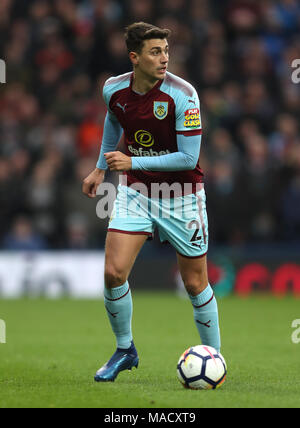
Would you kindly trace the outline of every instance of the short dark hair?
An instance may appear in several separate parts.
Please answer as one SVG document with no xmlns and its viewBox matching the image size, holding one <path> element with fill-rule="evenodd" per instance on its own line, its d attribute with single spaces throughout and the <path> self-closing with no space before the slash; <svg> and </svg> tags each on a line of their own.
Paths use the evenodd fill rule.
<svg viewBox="0 0 300 428">
<path fill-rule="evenodd" d="M 139 22 L 129 25 L 131 26 L 126 27 L 125 32 L 125 40 L 128 52 L 135 52 L 140 53 L 142 50 L 144 41 L 151 39 L 167 39 L 171 32 L 169 29 L 162 29 L 151 24 L 143 22 Z"/>
</svg>

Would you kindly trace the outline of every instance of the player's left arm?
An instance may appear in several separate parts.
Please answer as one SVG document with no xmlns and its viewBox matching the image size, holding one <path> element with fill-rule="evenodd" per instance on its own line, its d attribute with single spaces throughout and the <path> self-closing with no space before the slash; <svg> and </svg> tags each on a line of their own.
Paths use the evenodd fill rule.
<svg viewBox="0 0 300 428">
<path fill-rule="evenodd" d="M 109 152 L 104 155 L 108 166 L 111 171 L 141 170 L 152 171 L 172 171 L 195 170 L 199 157 L 201 145 L 201 135 L 194 135 L 188 136 L 179 134 L 177 137 L 178 152 L 152 157 L 148 156 L 140 157 L 130 157 L 120 152 Z"/>
<path fill-rule="evenodd" d="M 199 159 L 201 144 L 201 135 L 186 135 L 177 134 L 177 140 L 178 152 L 168 154 L 159 156 L 151 157 L 143 156 L 145 157 L 132 157 L 132 169 L 135 170 L 160 171 L 173 171 L 194 170 Z"/>
</svg>

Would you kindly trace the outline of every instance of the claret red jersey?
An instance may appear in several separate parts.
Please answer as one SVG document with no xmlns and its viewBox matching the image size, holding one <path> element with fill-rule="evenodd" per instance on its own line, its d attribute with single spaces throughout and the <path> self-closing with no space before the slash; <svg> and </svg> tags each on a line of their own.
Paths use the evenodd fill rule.
<svg viewBox="0 0 300 428">
<path fill-rule="evenodd" d="M 115 116 L 124 130 L 126 152 L 127 156 L 157 156 L 178 152 L 177 141 L 177 135 L 182 134 L 186 136 L 195 135 L 200 135 L 202 132 L 199 99 L 196 90 L 186 81 L 168 72 L 165 78 L 161 80 L 146 94 L 137 94 L 132 88 L 134 72 L 129 73 L 108 79 L 103 87 L 103 96 L 109 112 Z M 174 183 L 180 183 L 183 187 L 185 183 L 191 183 L 194 191 L 196 184 L 203 182 L 203 173 L 198 163 L 194 170 L 170 172 L 153 172 L 138 170 L 131 170 L 124 173 L 127 177 L 127 184 L 130 185 L 137 182 L 142 182 L 150 189 L 151 183 L 166 183 L 170 185 Z"/>
</svg>

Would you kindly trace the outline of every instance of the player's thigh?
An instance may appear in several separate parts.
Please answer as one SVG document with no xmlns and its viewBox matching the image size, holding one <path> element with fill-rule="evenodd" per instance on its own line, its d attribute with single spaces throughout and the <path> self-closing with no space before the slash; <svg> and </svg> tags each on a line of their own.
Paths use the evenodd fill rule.
<svg viewBox="0 0 300 428">
<path fill-rule="evenodd" d="M 122 285 L 127 280 L 134 263 L 139 252 L 148 237 L 146 234 L 123 233 L 117 232 L 108 232 L 107 234 L 105 248 L 105 283 L 107 287 L 112 288 Z"/>
<path fill-rule="evenodd" d="M 195 296 L 202 292 L 206 288 L 208 284 L 207 261 L 207 257 L 208 256 L 204 255 L 200 257 L 191 258 L 181 255 L 177 253 L 177 258 L 179 270 L 183 281 L 187 291 L 190 295 Z"/>
</svg>

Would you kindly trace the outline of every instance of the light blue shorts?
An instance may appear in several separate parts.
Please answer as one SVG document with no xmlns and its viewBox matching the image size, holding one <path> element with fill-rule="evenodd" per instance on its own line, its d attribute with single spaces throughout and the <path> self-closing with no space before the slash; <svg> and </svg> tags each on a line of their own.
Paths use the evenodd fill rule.
<svg viewBox="0 0 300 428">
<path fill-rule="evenodd" d="M 167 199 L 159 198 L 149 198 L 141 193 L 127 186 L 119 185 L 117 197 L 115 201 L 109 224 L 108 231 L 128 233 L 129 234 L 143 234 L 153 238 L 155 229 L 157 228 L 161 242 L 169 242 L 180 255 L 193 258 L 203 256 L 207 253 L 208 247 L 208 224 L 206 208 L 206 197 L 204 187 L 196 193 Z"/>
</svg>

